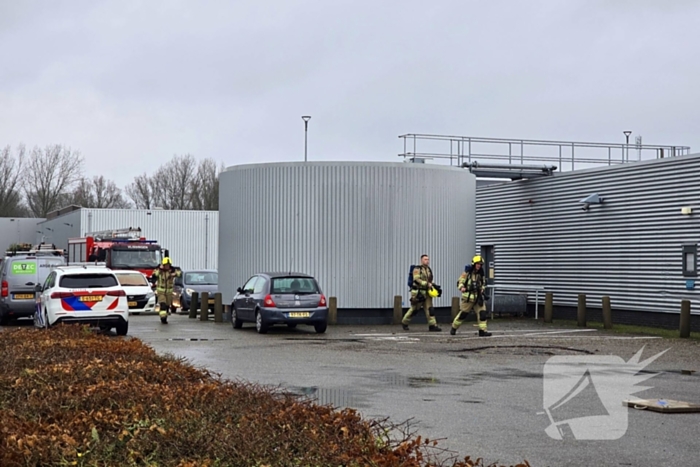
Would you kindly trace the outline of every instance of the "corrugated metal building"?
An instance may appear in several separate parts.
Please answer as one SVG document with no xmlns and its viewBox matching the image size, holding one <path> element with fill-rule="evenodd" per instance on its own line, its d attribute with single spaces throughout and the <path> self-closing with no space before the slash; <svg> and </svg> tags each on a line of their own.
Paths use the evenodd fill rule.
<svg viewBox="0 0 700 467">
<path fill-rule="evenodd" d="M 36 239 L 38 229 L 37 225 L 45 219 L 41 218 L 17 218 L 0 218 L 0 250 L 3 254 L 11 244 L 20 243 L 34 243 Z"/>
<path fill-rule="evenodd" d="M 700 298 L 693 284 L 697 277 L 697 245 L 700 240 L 700 154 L 696 154 L 571 172 L 557 173 L 553 176 L 484 186 L 477 189 L 477 244 L 479 249 L 493 247 L 494 283 L 543 286 L 554 294 L 555 309 L 567 314 L 576 308 L 578 293 L 586 293 L 588 308 L 601 308 L 602 296 L 609 295 L 617 322 L 677 325 L 681 299 L 691 299 L 693 315 L 700 314 Z M 592 204 L 584 211 L 581 201 L 594 193 L 603 199 L 603 204 Z M 684 214 L 683 208 L 691 208 L 692 213 Z M 694 316 L 694 329 L 700 321 Z"/>
<path fill-rule="evenodd" d="M 475 177 L 464 169 L 429 164 L 358 162 L 302 162 L 241 165 L 227 168 L 220 176 L 220 215 L 219 234 L 222 246 L 219 252 L 220 278 L 224 303 L 230 304 L 236 291 L 254 272 L 295 270 L 317 276 L 326 295 L 337 297 L 339 310 L 383 310 L 382 319 L 390 319 L 394 296 L 402 295 L 408 307 L 408 272 L 411 264 L 418 264 L 422 253 L 430 255 L 436 283 L 443 285 L 445 294 L 434 302 L 435 307 L 450 307 L 450 298 L 456 291 L 455 281 L 471 257 L 475 244 Z"/>
<path fill-rule="evenodd" d="M 71 207 L 49 214 L 46 220 L 38 224 L 37 242 L 43 237 L 48 242 L 53 243 L 60 248 L 67 248 L 68 238 L 84 236 L 86 232 L 133 227 L 140 227 L 147 238 L 157 240 L 162 248 L 169 249 L 174 263 L 184 269 L 207 268 L 216 269 L 218 258 L 218 211 L 192 211 L 129 209 L 94 209 Z"/>
</svg>

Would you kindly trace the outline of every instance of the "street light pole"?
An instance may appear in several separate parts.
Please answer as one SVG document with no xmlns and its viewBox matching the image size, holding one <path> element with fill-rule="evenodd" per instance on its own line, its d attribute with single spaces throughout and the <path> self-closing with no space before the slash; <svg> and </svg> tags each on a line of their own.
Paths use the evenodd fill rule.
<svg viewBox="0 0 700 467">
<path fill-rule="evenodd" d="M 632 131 L 627 130 L 622 132 L 625 134 L 626 140 L 626 160 L 628 163 L 629 159 L 628 151 L 629 149 L 629 137 L 632 132 Z"/>
<path fill-rule="evenodd" d="M 302 116 L 303 121 L 304 119 L 305 127 L 305 150 L 304 152 L 305 156 L 304 161 L 307 162 L 307 142 L 308 126 L 308 122 L 311 117 L 309 116 Z"/>
</svg>

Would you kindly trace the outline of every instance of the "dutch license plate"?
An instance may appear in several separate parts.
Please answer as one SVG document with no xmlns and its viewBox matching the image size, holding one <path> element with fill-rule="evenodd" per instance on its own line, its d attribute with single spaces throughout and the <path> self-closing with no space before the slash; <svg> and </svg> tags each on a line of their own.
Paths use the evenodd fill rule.
<svg viewBox="0 0 700 467">
<path fill-rule="evenodd" d="M 289 317 L 296 318 L 302 318 L 309 317 L 311 313 L 307 312 L 290 312 L 289 315 Z"/>
<path fill-rule="evenodd" d="M 12 297 L 14 297 L 14 299 L 22 300 L 23 299 L 34 299 L 36 295 L 32 294 L 16 294 Z"/>
<path fill-rule="evenodd" d="M 130 301 L 129 303 L 128 301 L 128 306 L 131 307 L 135 307 L 137 306 L 137 302 L 135 301 Z"/>
<path fill-rule="evenodd" d="M 103 297 L 99 295 L 87 295 L 85 296 L 81 296 L 80 295 L 79 300 L 83 302 L 97 302 L 102 301 Z"/>
<path fill-rule="evenodd" d="M 208 302 L 209 304 L 213 304 L 215 303 L 215 299 L 209 299 Z"/>
</svg>

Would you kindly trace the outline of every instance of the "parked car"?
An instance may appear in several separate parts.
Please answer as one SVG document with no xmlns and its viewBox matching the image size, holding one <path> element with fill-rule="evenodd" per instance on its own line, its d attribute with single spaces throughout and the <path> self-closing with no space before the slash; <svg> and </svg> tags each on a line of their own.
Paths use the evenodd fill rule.
<svg viewBox="0 0 700 467">
<path fill-rule="evenodd" d="M 218 292 L 218 271 L 206 269 L 204 270 L 195 270 L 183 272 L 182 276 L 175 279 L 173 294 L 174 294 L 174 303 L 179 305 L 183 311 L 189 311 L 192 298 L 192 293 L 198 292 L 201 301 L 201 292 L 209 292 L 209 298 L 208 303 L 210 311 L 213 311 L 215 301 L 213 294 Z"/>
<path fill-rule="evenodd" d="M 108 330 L 114 327 L 118 335 L 126 335 L 128 331 L 129 310 L 126 292 L 119 282 L 115 273 L 105 266 L 76 265 L 56 267 L 48 276 L 43 284 L 37 285 L 35 290 L 38 296 L 35 301 L 34 326 L 46 328 L 59 323 L 69 323 L 88 324 Z"/>
<path fill-rule="evenodd" d="M 139 314 L 145 312 L 155 312 L 156 302 L 156 295 L 151 286 L 146 275 L 136 270 L 113 270 L 117 277 L 127 296 L 128 305 L 130 314 Z"/>
<path fill-rule="evenodd" d="M 53 269 L 58 266 L 65 264 L 63 256 L 59 255 L 28 253 L 19 253 L 5 256 L 0 262 L 0 279 L 1 283 L 0 304 L 0 325 L 6 325 L 10 320 L 25 317 L 30 317 L 34 314 L 35 306 L 35 288 L 37 284 L 42 284 Z"/>
<path fill-rule="evenodd" d="M 238 288 L 231 307 L 231 321 L 234 329 L 241 329 L 243 322 L 254 322 L 258 333 L 265 334 L 269 327 L 278 324 L 285 324 L 290 327 L 295 327 L 299 324 L 313 325 L 317 333 L 324 333 L 327 327 L 328 317 L 328 309 L 326 299 L 317 281 L 313 276 L 301 273 L 260 273 L 252 276 L 243 286 Z"/>
</svg>

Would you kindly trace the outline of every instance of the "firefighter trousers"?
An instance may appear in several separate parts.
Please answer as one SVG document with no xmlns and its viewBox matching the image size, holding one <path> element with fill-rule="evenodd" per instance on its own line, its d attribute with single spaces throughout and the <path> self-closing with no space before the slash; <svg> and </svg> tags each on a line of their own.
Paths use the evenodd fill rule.
<svg viewBox="0 0 700 467">
<path fill-rule="evenodd" d="M 174 312 L 173 307 L 173 290 L 172 289 L 168 290 L 157 290 L 156 293 L 157 304 L 160 305 L 164 303 L 168 306 L 164 311 L 161 307 L 159 314 L 163 316 L 162 312 L 165 311 L 166 313 L 169 311 Z"/>
<path fill-rule="evenodd" d="M 414 312 L 416 312 L 423 308 L 429 326 L 435 326 L 437 323 L 435 316 L 431 315 L 432 307 L 432 297 L 428 296 L 426 291 L 424 295 L 420 292 L 411 295 L 411 306 L 402 319 L 402 324 L 406 325 L 410 324 L 411 318 Z M 424 301 L 420 298 L 424 296 Z"/>
<path fill-rule="evenodd" d="M 465 297 L 461 297 L 460 302 L 460 312 L 456 315 L 451 327 L 458 330 L 471 312 L 475 313 L 477 324 L 480 330 L 487 331 L 487 323 L 486 319 L 482 320 L 481 318 L 482 312 L 485 318 L 486 305 L 479 305 L 474 301 L 470 301 Z"/>
</svg>

